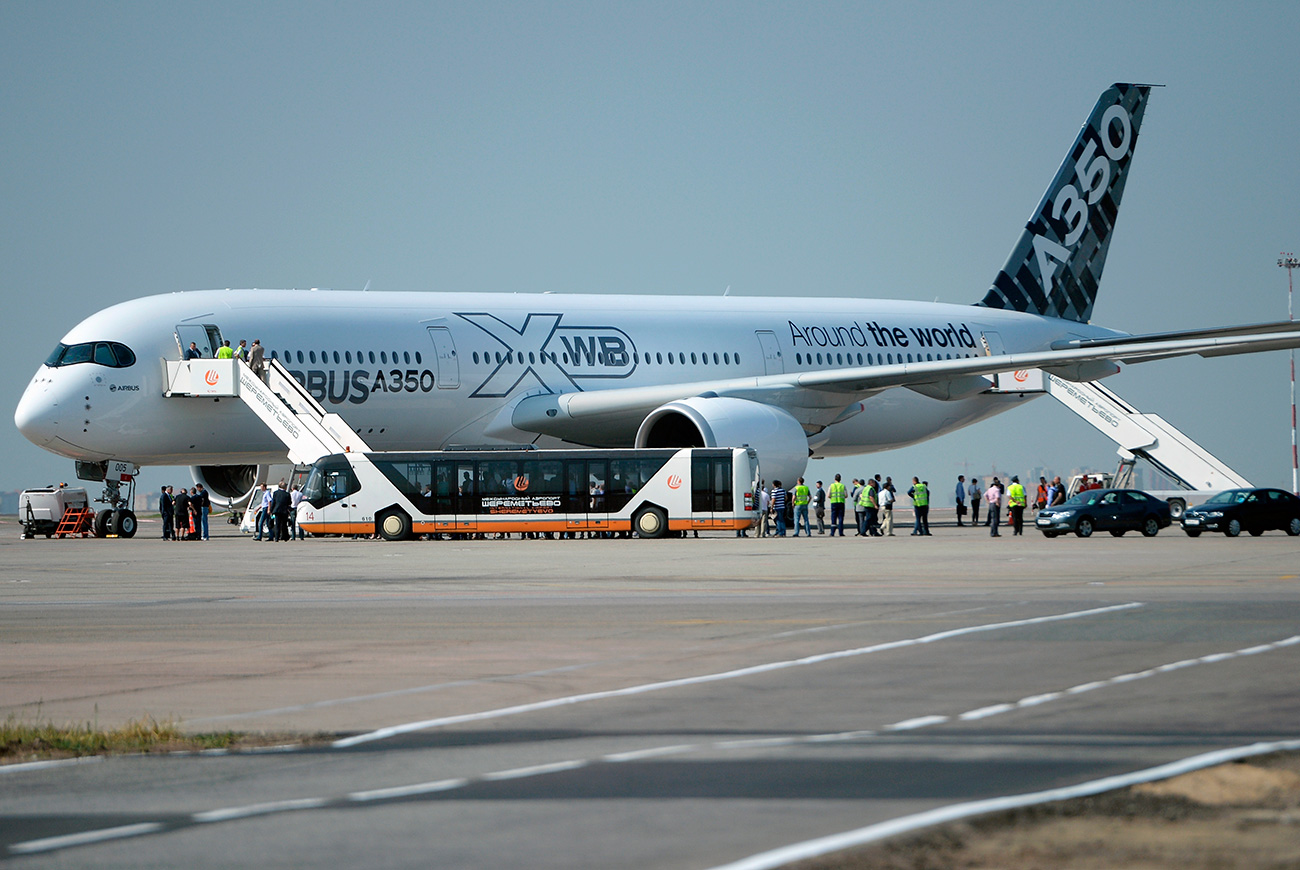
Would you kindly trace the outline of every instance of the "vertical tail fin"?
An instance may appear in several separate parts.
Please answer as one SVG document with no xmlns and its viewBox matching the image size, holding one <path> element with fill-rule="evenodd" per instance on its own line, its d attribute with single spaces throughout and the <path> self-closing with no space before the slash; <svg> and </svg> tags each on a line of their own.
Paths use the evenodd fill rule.
<svg viewBox="0 0 1300 870">
<path fill-rule="evenodd" d="M 1114 84 L 1102 94 L 1008 259 L 979 306 L 1018 310 L 1083 322 L 1090 318 L 1127 176 L 1150 91 L 1151 85 Z"/>
</svg>

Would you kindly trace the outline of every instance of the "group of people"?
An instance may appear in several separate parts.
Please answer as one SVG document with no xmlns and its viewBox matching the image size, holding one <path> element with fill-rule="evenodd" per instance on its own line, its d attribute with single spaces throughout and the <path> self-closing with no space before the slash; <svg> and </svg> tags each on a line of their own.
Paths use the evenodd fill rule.
<svg viewBox="0 0 1300 870">
<path fill-rule="evenodd" d="M 853 508 L 855 533 L 857 537 L 893 536 L 893 511 L 899 495 L 891 477 L 878 475 L 863 479 L 853 479 L 850 486 L 844 483 L 839 473 L 827 489 L 819 479 L 811 489 L 801 477 L 792 489 L 786 490 L 778 479 L 769 487 L 762 483 L 756 495 L 756 532 L 759 537 L 786 536 L 790 513 L 793 520 L 793 537 L 799 537 L 801 530 L 809 538 L 812 534 L 810 515 L 816 519 L 817 533 L 843 536 L 848 506 Z M 930 496 L 928 483 L 914 476 L 906 494 L 912 501 L 915 517 L 912 536 L 930 536 L 928 519 Z M 737 536 L 748 536 L 742 530 Z M 830 518 L 826 520 L 828 505 Z"/>
<path fill-rule="evenodd" d="M 259 339 L 255 339 L 250 348 L 245 340 L 241 339 L 236 347 L 232 348 L 230 340 L 223 340 L 221 346 L 214 352 L 214 359 L 238 359 L 247 363 L 256 375 L 262 377 L 265 367 L 265 353 Z M 184 360 L 200 359 L 204 356 L 195 342 L 191 341 L 184 354 Z"/>
<path fill-rule="evenodd" d="M 187 491 L 183 486 L 177 494 L 172 486 L 162 486 L 160 500 L 160 514 L 163 524 L 162 539 L 167 540 L 209 540 L 209 515 L 211 511 L 210 495 L 202 484 L 196 484 Z"/>
<path fill-rule="evenodd" d="M 1001 537 L 999 530 L 1004 496 L 1008 506 L 1008 522 L 1012 527 L 1014 535 L 1023 535 L 1023 520 L 1025 510 L 1029 503 L 1027 493 L 1018 476 L 1013 475 L 1009 484 L 1005 485 L 996 475 L 986 490 L 981 491 L 979 481 L 973 478 L 967 484 L 964 475 L 959 475 L 954 494 L 958 526 L 964 525 L 963 518 L 966 512 L 966 501 L 970 504 L 971 526 L 978 526 L 981 502 L 987 507 L 984 525 L 990 528 L 990 537 Z M 1035 510 L 1064 503 L 1066 495 L 1065 488 L 1058 475 L 1050 483 L 1041 475 L 1033 502 Z"/>
<path fill-rule="evenodd" d="M 283 478 L 272 490 L 265 483 L 261 483 L 253 498 L 260 499 L 254 522 L 255 530 L 254 541 L 288 541 L 296 538 L 300 540 L 305 538 L 304 530 L 296 524 L 297 509 L 303 495 L 297 484 L 287 488 Z"/>
</svg>

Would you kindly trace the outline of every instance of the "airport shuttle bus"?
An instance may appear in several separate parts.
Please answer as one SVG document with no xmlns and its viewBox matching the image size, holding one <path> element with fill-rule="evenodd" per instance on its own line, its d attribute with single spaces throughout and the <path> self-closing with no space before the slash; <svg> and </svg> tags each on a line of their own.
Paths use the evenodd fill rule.
<svg viewBox="0 0 1300 870">
<path fill-rule="evenodd" d="M 413 535 L 518 532 L 636 532 L 639 537 L 654 538 L 687 530 L 742 530 L 753 525 L 759 471 L 757 453 L 751 448 L 621 449 L 540 450 L 513 448 L 428 452 L 343 453 L 324 457 L 311 468 L 296 519 L 302 529 L 317 534 L 378 534 L 389 540 L 403 540 Z"/>
</svg>

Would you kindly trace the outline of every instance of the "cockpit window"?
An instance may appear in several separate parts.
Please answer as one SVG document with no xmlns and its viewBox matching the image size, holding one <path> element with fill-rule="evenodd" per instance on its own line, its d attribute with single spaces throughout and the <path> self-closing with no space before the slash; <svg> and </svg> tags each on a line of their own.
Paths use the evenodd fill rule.
<svg viewBox="0 0 1300 870">
<path fill-rule="evenodd" d="M 83 363 L 92 363 L 113 368 L 124 368 L 134 365 L 136 358 L 133 352 L 123 344 L 112 342 L 88 342 L 69 346 L 60 343 L 46 360 L 45 365 L 52 367 L 58 367 Z"/>
</svg>

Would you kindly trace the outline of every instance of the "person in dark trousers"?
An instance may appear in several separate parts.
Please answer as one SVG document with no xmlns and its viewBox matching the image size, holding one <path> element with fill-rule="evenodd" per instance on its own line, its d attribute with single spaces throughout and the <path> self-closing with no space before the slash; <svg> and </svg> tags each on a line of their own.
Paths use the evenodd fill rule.
<svg viewBox="0 0 1300 870">
<path fill-rule="evenodd" d="M 288 520 L 291 503 L 291 496 L 282 485 L 278 485 L 272 495 L 271 502 L 271 513 L 274 519 L 274 532 L 271 540 L 280 541 L 286 541 L 290 540 L 288 529 Z"/>
<path fill-rule="evenodd" d="M 163 525 L 162 538 L 169 541 L 174 535 L 174 501 L 170 493 L 170 487 L 162 486 L 159 507 Z"/>
<path fill-rule="evenodd" d="M 173 540 L 185 540 L 188 532 L 190 516 L 189 496 L 184 488 L 174 497 L 173 504 L 174 520 L 175 520 Z"/>
</svg>

